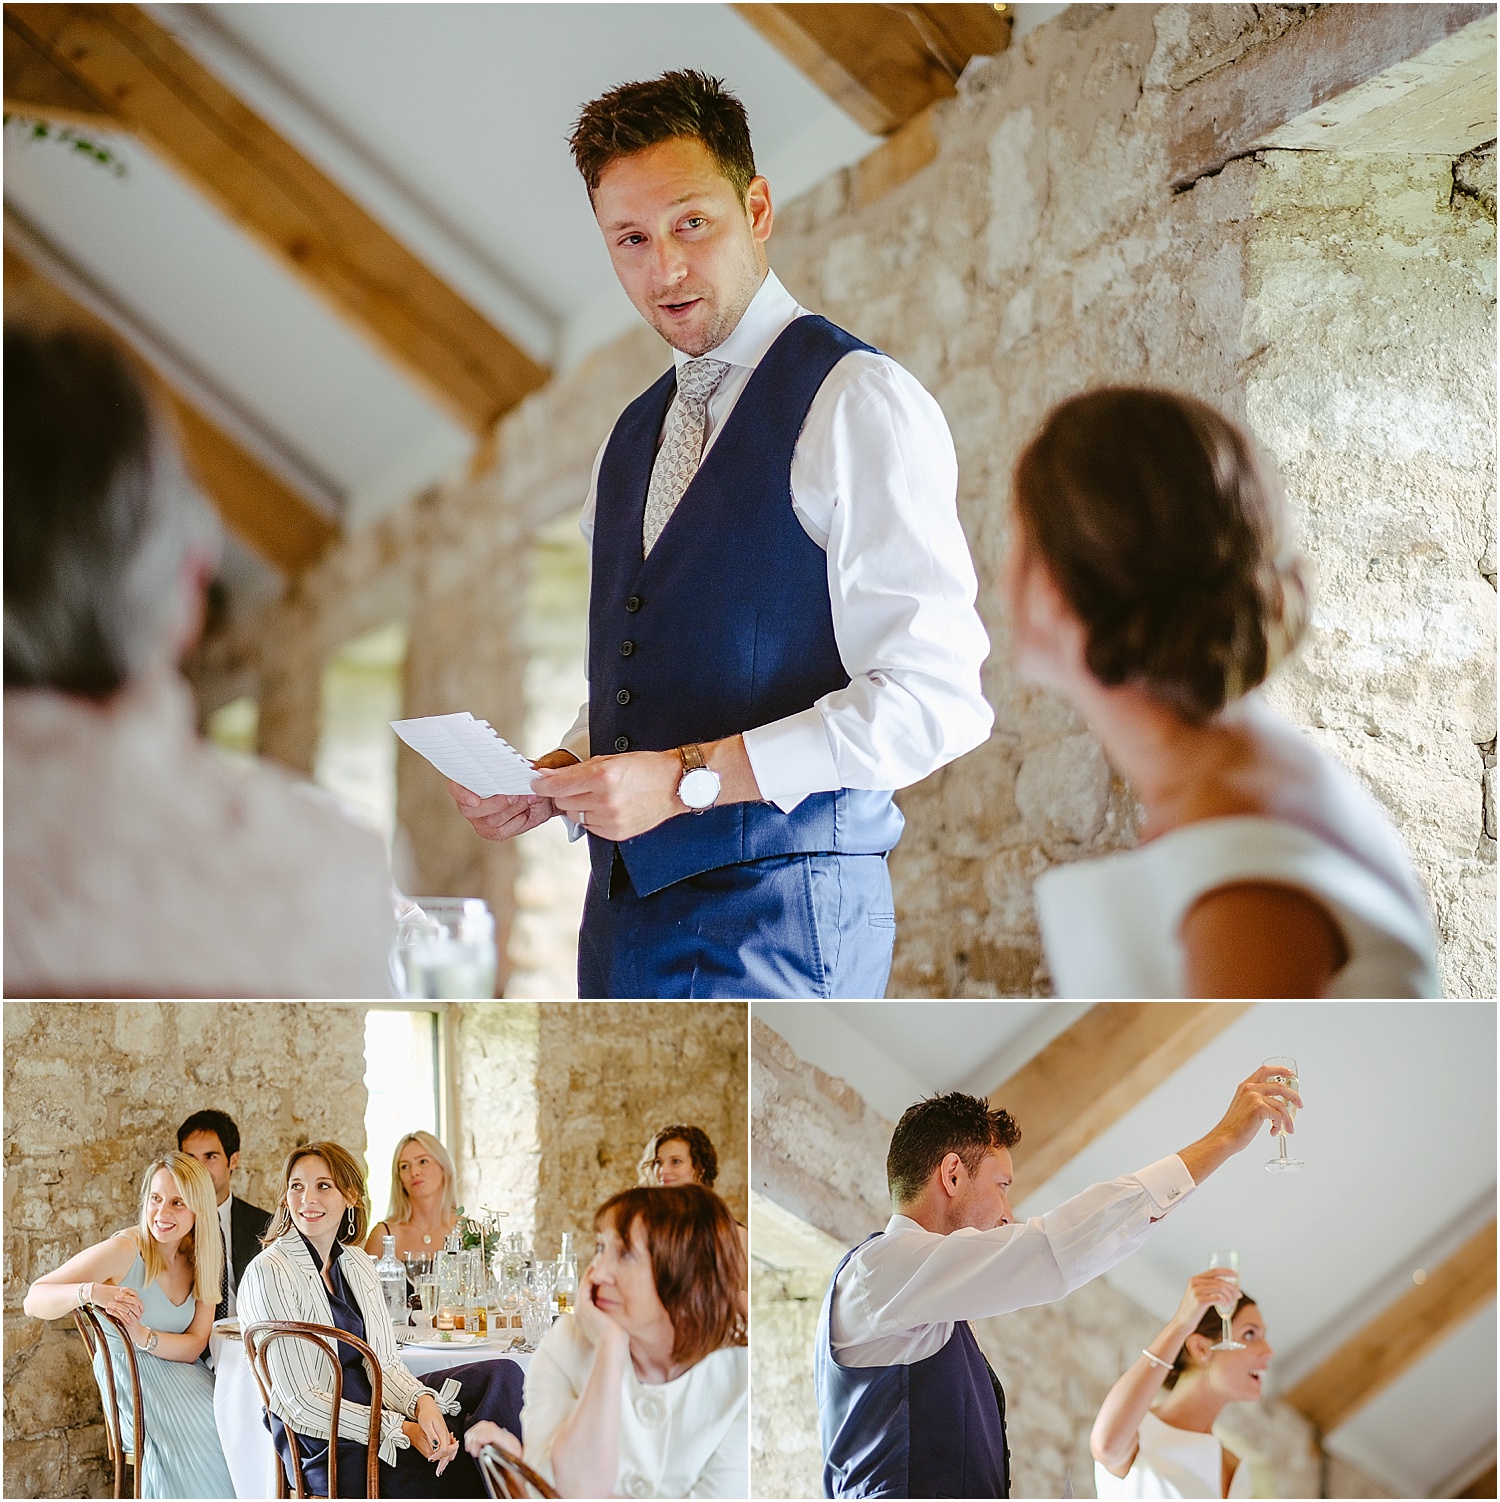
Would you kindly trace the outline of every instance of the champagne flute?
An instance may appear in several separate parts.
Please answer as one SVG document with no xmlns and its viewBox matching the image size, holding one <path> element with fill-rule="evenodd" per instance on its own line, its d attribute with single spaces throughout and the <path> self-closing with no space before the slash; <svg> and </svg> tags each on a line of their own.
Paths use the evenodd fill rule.
<svg viewBox="0 0 1500 1502">
<path fill-rule="evenodd" d="M 1287 1085 L 1294 1092 L 1300 1092 L 1297 1061 L 1289 1056 L 1274 1056 L 1263 1060 L 1263 1067 L 1270 1068 L 1276 1071 L 1269 1082 Z M 1286 1172 L 1295 1171 L 1305 1166 L 1302 1160 L 1288 1157 L 1286 1134 L 1279 1129 L 1274 1132 L 1278 1140 L 1278 1155 L 1264 1164 L 1266 1170 L 1272 1172 Z M 1296 1108 L 1288 1102 L 1287 1111 L 1295 1119 Z"/>
<path fill-rule="evenodd" d="M 1211 1347 L 1212 1350 L 1242 1350 L 1247 1348 L 1232 1338 L 1231 1322 L 1237 1302 L 1237 1297 L 1226 1304 L 1217 1302 L 1214 1307 L 1220 1317 L 1222 1326 L 1222 1340 Z M 1212 1253 L 1209 1262 L 1210 1270 L 1222 1270 L 1227 1280 L 1232 1281 L 1237 1291 L 1239 1284 L 1239 1260 L 1237 1250 L 1221 1250 Z"/>
</svg>

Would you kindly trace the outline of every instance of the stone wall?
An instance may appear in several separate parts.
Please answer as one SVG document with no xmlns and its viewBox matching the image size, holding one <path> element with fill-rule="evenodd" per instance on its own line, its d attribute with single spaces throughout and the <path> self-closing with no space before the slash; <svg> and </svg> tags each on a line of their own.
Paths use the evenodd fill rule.
<svg viewBox="0 0 1500 1502">
<path fill-rule="evenodd" d="M 275 1204 L 284 1154 L 299 1141 L 330 1137 L 360 1155 L 365 1143 L 363 1069 L 345 1070 L 340 1062 L 363 1059 L 363 1008 L 331 1004 L 139 1002 L 107 1004 L 7 1003 L 4 1009 L 4 1491 L 5 1496 L 108 1496 L 109 1488 L 100 1400 L 71 1319 L 42 1323 L 21 1313 L 28 1284 L 78 1251 L 137 1221 L 141 1171 L 154 1156 L 175 1146 L 175 1127 L 191 1111 L 211 1105 L 228 1111 L 242 1130 L 242 1166 L 234 1176 L 234 1192 L 265 1207 Z"/>
<path fill-rule="evenodd" d="M 1431 894 L 1442 939 L 1443 980 L 1451 996 L 1494 996 L 1495 845 L 1492 813 L 1486 829 L 1485 781 L 1495 742 L 1495 231 L 1493 201 L 1455 189 L 1466 170 L 1443 158 L 1270 152 L 1260 170 L 1248 268 L 1246 400 L 1252 427 L 1278 459 L 1319 575 L 1318 605 L 1308 642 L 1273 684 L 1271 699 L 1372 788 L 1397 821 Z"/>
<path fill-rule="evenodd" d="M 537 1005 L 532 1002 L 455 1003 L 453 1066 L 458 1118 L 455 1151 L 460 1201 L 469 1211 L 490 1208 L 507 1212 L 502 1228 L 505 1234 L 518 1231 L 530 1242 L 535 1232 L 541 1142 L 537 1099 L 540 1023 Z"/>
<path fill-rule="evenodd" d="M 720 1171 L 716 1188 L 742 1223 L 747 1217 L 748 1121 L 746 1090 L 747 1007 L 741 1003 L 540 1003 L 538 1081 L 540 1160 L 536 1224 L 537 1247 L 553 1256 L 561 1231 L 573 1230 L 575 1249 L 593 1248 L 593 1212 L 607 1197 L 636 1183 L 636 1165 L 649 1135 L 670 1123 L 698 1124 L 711 1136 L 719 1155 Z"/>
</svg>

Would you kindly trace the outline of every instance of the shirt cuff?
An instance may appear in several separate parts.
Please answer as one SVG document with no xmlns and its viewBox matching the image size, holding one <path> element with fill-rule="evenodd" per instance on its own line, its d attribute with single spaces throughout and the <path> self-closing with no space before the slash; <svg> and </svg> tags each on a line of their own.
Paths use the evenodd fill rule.
<svg viewBox="0 0 1500 1502">
<path fill-rule="evenodd" d="M 1152 1217 L 1156 1220 L 1178 1205 L 1197 1187 L 1180 1157 L 1174 1154 L 1155 1162 L 1134 1175 L 1146 1191 L 1158 1213 Z"/>
<path fill-rule="evenodd" d="M 744 746 L 762 798 L 777 805 L 785 813 L 790 813 L 811 793 L 837 790 L 843 785 L 835 764 L 823 715 L 817 706 L 743 733 Z"/>
</svg>

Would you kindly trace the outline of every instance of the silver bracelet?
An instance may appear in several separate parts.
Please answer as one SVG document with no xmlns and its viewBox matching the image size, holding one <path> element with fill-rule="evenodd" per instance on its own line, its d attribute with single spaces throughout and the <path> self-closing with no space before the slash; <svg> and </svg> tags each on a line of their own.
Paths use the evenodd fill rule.
<svg viewBox="0 0 1500 1502">
<path fill-rule="evenodd" d="M 1142 1348 L 1141 1353 L 1155 1366 L 1167 1371 L 1173 1370 L 1174 1363 L 1163 1360 L 1148 1349 Z"/>
</svg>

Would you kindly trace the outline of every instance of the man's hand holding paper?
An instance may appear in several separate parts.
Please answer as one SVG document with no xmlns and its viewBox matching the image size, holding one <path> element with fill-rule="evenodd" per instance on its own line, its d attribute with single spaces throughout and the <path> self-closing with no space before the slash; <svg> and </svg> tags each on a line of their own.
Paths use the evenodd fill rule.
<svg viewBox="0 0 1500 1502">
<path fill-rule="evenodd" d="M 481 837 L 497 841 L 510 839 L 540 825 L 562 811 L 550 797 L 524 794 L 498 794 L 483 798 L 450 778 L 448 787 L 461 812 Z M 565 750 L 555 750 L 538 759 L 534 765 L 539 769 L 554 769 L 573 765 L 578 759 Z"/>
</svg>

